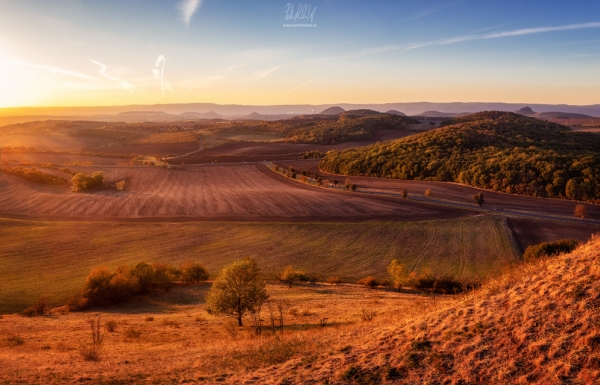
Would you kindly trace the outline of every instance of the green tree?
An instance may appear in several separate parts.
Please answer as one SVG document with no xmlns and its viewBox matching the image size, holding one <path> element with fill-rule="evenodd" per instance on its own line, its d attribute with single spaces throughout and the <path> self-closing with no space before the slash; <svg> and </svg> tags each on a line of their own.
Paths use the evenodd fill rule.
<svg viewBox="0 0 600 385">
<path fill-rule="evenodd" d="M 483 193 L 481 192 L 476 193 L 478 194 L 473 195 L 473 197 L 472 197 L 478 205 L 478 206 L 482 206 L 484 204 L 484 200 Z"/>
<path fill-rule="evenodd" d="M 259 277 L 259 269 L 255 261 L 251 259 L 245 259 L 233 263 L 225 267 L 213 283 L 206 297 L 206 309 L 209 314 L 231 317 L 237 319 L 239 326 L 243 326 L 242 318 L 246 313 L 256 311 L 268 298 L 265 281 Z"/>
</svg>

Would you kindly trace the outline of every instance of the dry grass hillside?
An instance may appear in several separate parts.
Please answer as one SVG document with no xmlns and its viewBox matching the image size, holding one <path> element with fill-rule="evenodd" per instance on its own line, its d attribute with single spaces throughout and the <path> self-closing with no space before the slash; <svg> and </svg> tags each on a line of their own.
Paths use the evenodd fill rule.
<svg viewBox="0 0 600 385">
<path fill-rule="evenodd" d="M 480 291 L 442 309 L 404 323 L 373 328 L 368 334 L 355 330 L 357 338 L 351 348 L 323 355 L 309 363 L 302 362 L 304 358 L 296 358 L 279 367 L 256 372 L 238 380 L 242 383 L 357 384 L 398 383 L 407 384 L 600 384 L 600 316 L 598 312 L 600 301 L 600 237 L 596 237 L 572 253 L 521 268 L 485 285 Z"/>
</svg>

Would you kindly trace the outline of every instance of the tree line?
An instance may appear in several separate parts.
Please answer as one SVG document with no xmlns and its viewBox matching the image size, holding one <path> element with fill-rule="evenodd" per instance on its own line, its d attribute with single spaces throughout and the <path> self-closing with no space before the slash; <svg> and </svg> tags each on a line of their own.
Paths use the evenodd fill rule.
<svg viewBox="0 0 600 385">
<path fill-rule="evenodd" d="M 596 203 L 600 202 L 600 136 L 589 133 L 574 132 L 567 127 L 511 113 L 493 111 L 479 113 L 445 122 L 443 128 L 392 141 L 383 142 L 360 148 L 329 152 L 320 163 L 321 169 L 332 173 L 402 179 L 454 182 L 506 193 L 587 201 Z"/>
</svg>

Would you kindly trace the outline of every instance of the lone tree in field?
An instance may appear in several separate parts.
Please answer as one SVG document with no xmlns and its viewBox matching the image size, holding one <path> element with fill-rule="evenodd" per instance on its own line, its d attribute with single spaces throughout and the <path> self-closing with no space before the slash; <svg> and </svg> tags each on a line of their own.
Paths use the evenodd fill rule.
<svg viewBox="0 0 600 385">
<path fill-rule="evenodd" d="M 587 216 L 587 212 L 586 208 L 583 204 L 579 204 L 575 207 L 574 216 L 583 219 Z"/>
<path fill-rule="evenodd" d="M 409 280 L 409 273 L 407 267 L 398 260 L 393 259 L 390 263 L 387 268 L 389 274 L 393 282 L 395 288 L 399 291 L 408 284 Z"/>
<path fill-rule="evenodd" d="M 431 189 L 427 189 L 424 194 L 427 197 L 432 197 L 433 195 L 433 193 Z"/>
<path fill-rule="evenodd" d="M 225 267 L 213 283 L 206 297 L 206 308 L 208 313 L 214 315 L 218 315 L 236 318 L 239 326 L 243 326 L 242 318 L 247 313 L 256 311 L 268 298 L 265 281 L 259 277 L 259 270 L 255 261 L 251 259 L 245 259 L 233 263 Z"/>
<path fill-rule="evenodd" d="M 278 279 L 282 282 L 287 284 L 291 288 L 293 283 L 305 279 L 306 275 L 303 271 L 296 270 L 291 266 L 286 267 L 284 271 L 278 274 Z"/>
<path fill-rule="evenodd" d="M 404 189 L 400 191 L 400 193 L 403 199 L 406 199 L 408 194 L 406 190 L 405 191 Z"/>
<path fill-rule="evenodd" d="M 479 205 L 477 206 L 482 206 L 484 202 L 483 192 L 479 192 L 476 194 L 472 196 L 474 197 L 472 197 L 476 202 Z"/>
</svg>

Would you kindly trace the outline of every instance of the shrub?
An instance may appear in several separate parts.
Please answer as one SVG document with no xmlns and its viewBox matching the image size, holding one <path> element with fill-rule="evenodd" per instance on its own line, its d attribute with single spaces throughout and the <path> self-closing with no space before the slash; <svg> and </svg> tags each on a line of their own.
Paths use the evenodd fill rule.
<svg viewBox="0 0 600 385">
<path fill-rule="evenodd" d="M 574 216 L 583 219 L 587 216 L 587 211 L 585 205 L 581 204 L 579 204 L 575 207 Z"/>
<path fill-rule="evenodd" d="M 408 286 L 410 280 L 409 273 L 407 267 L 398 260 L 392 260 L 388 266 L 387 270 L 392 280 L 394 286 L 399 292 L 404 286 Z"/>
<path fill-rule="evenodd" d="M 357 189 L 357 185 L 355 184 L 351 184 L 350 189 L 351 191 L 355 192 Z"/>
<path fill-rule="evenodd" d="M 49 309 L 50 308 L 50 304 L 47 298 L 43 297 L 42 297 L 33 305 L 33 309 L 36 315 L 41 316 L 45 314 Z"/>
<path fill-rule="evenodd" d="M 181 267 L 181 271 L 182 281 L 185 283 L 197 283 L 202 281 L 206 281 L 208 279 L 209 275 L 207 271 L 202 264 L 196 262 L 188 261 Z"/>
<path fill-rule="evenodd" d="M 433 195 L 433 193 L 431 189 L 427 189 L 424 194 L 427 197 L 432 197 Z"/>
<path fill-rule="evenodd" d="M 332 276 L 332 277 L 327 278 L 326 282 L 330 284 L 340 284 L 342 281 L 340 277 L 336 276 Z"/>
<path fill-rule="evenodd" d="M 402 198 L 406 199 L 408 194 L 406 190 L 404 190 L 404 189 L 400 191 L 400 193 L 402 197 Z"/>
<path fill-rule="evenodd" d="M 34 183 L 56 185 L 66 184 L 68 182 L 65 178 L 41 172 L 35 168 L 26 168 L 18 167 L 16 168 L 4 168 L 0 169 L 5 174 L 17 176 Z"/>
<path fill-rule="evenodd" d="M 297 281 L 308 281 L 308 276 L 302 271 L 296 270 L 290 265 L 284 269 L 284 271 L 278 274 L 278 279 L 282 282 L 287 284 L 291 288 L 293 283 Z"/>
<path fill-rule="evenodd" d="M 140 338 L 142 333 L 141 332 L 140 330 L 132 327 L 131 327 L 127 329 L 126 330 L 124 334 L 126 338 Z"/>
<path fill-rule="evenodd" d="M 125 266 L 120 266 L 113 272 L 108 267 L 102 266 L 93 269 L 88 276 L 84 285 L 80 299 L 74 299 L 69 302 L 69 310 L 77 310 L 89 306 L 103 306 L 117 304 L 128 300 L 135 295 L 147 293 L 154 290 L 169 290 L 174 283 L 175 277 L 174 270 L 171 266 L 160 263 L 155 264 L 154 266 L 144 262 L 140 262 L 132 268 Z"/>
<path fill-rule="evenodd" d="M 482 206 L 484 204 L 484 200 L 483 193 L 481 192 L 476 193 L 478 194 L 473 195 L 473 197 L 472 197 L 478 205 L 478 206 Z"/>
<path fill-rule="evenodd" d="M 91 329 L 91 342 L 85 343 L 80 345 L 79 351 L 83 358 L 87 361 L 98 361 L 100 358 L 100 354 L 102 347 L 103 343 L 104 335 L 101 330 L 100 323 L 100 315 L 95 319 L 89 320 L 89 324 Z"/>
<path fill-rule="evenodd" d="M 370 289 L 374 288 L 375 287 L 379 284 L 378 283 L 377 279 L 371 276 L 368 276 L 363 278 L 358 281 L 358 284 L 362 285 Z"/>
<path fill-rule="evenodd" d="M 443 275 L 439 276 L 432 273 L 429 269 L 425 269 L 421 274 L 414 278 L 414 285 L 416 289 L 432 293 L 449 294 L 456 294 L 462 292 L 465 288 L 478 286 L 478 283 L 468 283 L 462 282 L 450 275 Z"/>
<path fill-rule="evenodd" d="M 566 239 L 553 242 L 546 242 L 538 244 L 539 245 L 530 246 L 526 249 L 523 256 L 524 261 L 528 262 L 543 257 L 550 257 L 555 256 L 559 254 L 566 253 L 570 252 L 577 247 L 578 243 L 577 241 Z"/>
<path fill-rule="evenodd" d="M 8 337 L 7 342 L 9 346 L 16 346 L 21 345 L 25 343 L 24 339 L 19 334 L 15 335 L 10 335 L 12 336 Z"/>
<path fill-rule="evenodd" d="M 98 187 L 103 185 L 105 179 L 104 175 L 102 171 L 98 171 L 90 175 L 83 173 L 79 173 L 74 176 L 71 181 L 72 185 L 72 191 L 81 191 Z"/>
<path fill-rule="evenodd" d="M 107 320 L 105 324 L 105 330 L 111 333 L 115 332 L 116 330 L 117 323 L 113 320 Z"/>
</svg>

